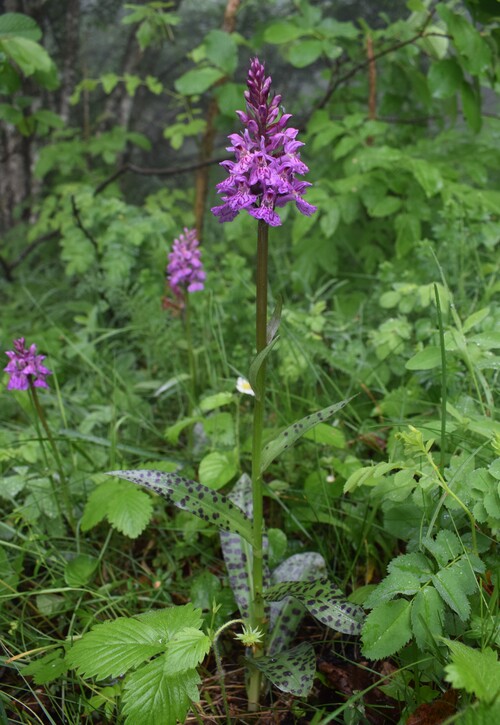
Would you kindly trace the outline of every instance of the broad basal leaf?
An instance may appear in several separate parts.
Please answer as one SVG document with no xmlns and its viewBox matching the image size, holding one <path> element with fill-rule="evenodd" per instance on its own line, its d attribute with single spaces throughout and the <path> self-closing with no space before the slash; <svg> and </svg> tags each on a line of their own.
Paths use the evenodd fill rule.
<svg viewBox="0 0 500 725">
<path fill-rule="evenodd" d="M 273 656 L 268 656 L 249 660 L 251 664 L 263 672 L 268 679 L 280 690 L 301 697 L 307 697 L 312 687 L 316 669 L 316 660 L 314 650 L 310 643 L 302 643 L 296 647 Z"/>
<path fill-rule="evenodd" d="M 108 475 L 113 475 L 149 489 L 162 496 L 170 503 L 197 516 L 202 519 L 216 526 L 223 531 L 230 531 L 238 534 L 251 543 L 252 539 L 252 531 L 250 519 L 225 496 L 201 484 L 173 473 L 167 473 L 151 470 L 126 470 L 109 472 Z"/>
<path fill-rule="evenodd" d="M 283 582 L 265 590 L 263 597 L 267 601 L 278 601 L 288 596 L 296 598 L 319 621 L 334 630 L 347 634 L 358 634 L 361 630 L 364 613 L 362 608 L 345 600 L 343 593 L 329 581 L 325 579 L 308 582 Z"/>
<path fill-rule="evenodd" d="M 177 721 L 184 722 L 192 702 L 198 701 L 199 697 L 198 687 L 201 681 L 196 670 L 190 670 L 180 673 L 170 674 L 168 666 L 168 661 L 165 656 L 161 656 L 136 671 L 129 674 L 126 678 L 123 699 L 123 711 L 126 716 L 126 725 L 177 725 Z"/>
<path fill-rule="evenodd" d="M 278 457 L 283 450 L 288 449 L 305 433 L 319 423 L 323 422 L 332 416 L 350 402 L 353 398 L 350 398 L 309 415 L 298 421 L 283 431 L 273 440 L 265 446 L 262 453 L 261 468 L 261 472 L 264 472 L 273 460 Z"/>
<path fill-rule="evenodd" d="M 398 599 L 378 605 L 367 617 L 362 631 L 363 649 L 363 655 L 369 659 L 376 660 L 392 655 L 404 646 L 410 640 L 412 633 L 410 623 L 410 612 L 411 602 L 403 599 Z"/>
</svg>

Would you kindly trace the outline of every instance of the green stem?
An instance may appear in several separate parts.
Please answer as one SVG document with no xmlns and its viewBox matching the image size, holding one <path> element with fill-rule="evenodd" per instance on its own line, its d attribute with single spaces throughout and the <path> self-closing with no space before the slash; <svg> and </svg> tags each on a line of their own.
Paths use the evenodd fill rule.
<svg viewBox="0 0 500 725">
<path fill-rule="evenodd" d="M 189 292 L 186 291 L 185 297 L 184 320 L 185 333 L 188 351 L 188 357 L 190 377 L 191 412 L 194 409 L 196 401 L 197 375 L 195 358 L 192 339 L 191 319 L 190 298 Z"/>
<path fill-rule="evenodd" d="M 441 474 L 444 470 L 446 447 L 446 426 L 447 404 L 447 379 L 446 356 L 443 321 L 439 293 L 437 284 L 434 284 L 434 291 L 438 321 L 441 361 L 441 415 L 440 466 Z"/>
<path fill-rule="evenodd" d="M 42 407 L 39 400 L 36 387 L 30 383 L 30 390 L 31 397 L 37 416 L 43 427 L 52 450 L 59 475 L 59 481 L 67 518 L 74 532 L 76 529 L 76 522 L 73 515 L 71 499 L 68 483 L 66 478 L 57 446 L 53 437 Z"/>
<path fill-rule="evenodd" d="M 224 630 L 237 623 L 245 624 L 242 619 L 235 619 L 227 622 L 218 629 L 213 636 L 213 646 L 220 686 L 224 704 L 227 725 L 231 725 L 231 719 L 225 686 L 225 673 L 222 664 L 222 660 L 218 646 L 218 639 Z"/>
<path fill-rule="evenodd" d="M 253 540 L 252 545 L 253 560 L 250 611 L 250 625 L 254 628 L 265 629 L 264 621 L 265 615 L 263 596 L 263 496 L 261 469 L 262 440 L 264 417 L 265 379 L 266 364 L 264 359 L 257 374 L 253 420 L 252 459 Z M 258 233 L 256 287 L 256 350 L 258 355 L 266 346 L 267 342 L 267 291 L 268 269 L 268 225 L 259 219 Z M 251 674 L 248 685 L 248 699 L 250 712 L 258 709 L 260 694 L 261 672 L 255 669 Z M 254 657 L 260 657 L 263 653 L 263 646 L 257 646 L 254 651 Z"/>
</svg>

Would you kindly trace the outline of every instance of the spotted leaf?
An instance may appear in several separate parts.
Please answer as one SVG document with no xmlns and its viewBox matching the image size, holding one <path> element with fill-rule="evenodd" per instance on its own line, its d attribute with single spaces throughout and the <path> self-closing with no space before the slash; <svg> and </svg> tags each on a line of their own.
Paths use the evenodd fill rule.
<svg viewBox="0 0 500 725">
<path fill-rule="evenodd" d="M 246 659 L 258 669 L 280 690 L 301 697 L 307 697 L 311 690 L 315 676 L 316 666 L 316 660 L 314 650 L 311 644 L 307 642 L 273 656 L 266 656 L 256 659 Z"/>
<path fill-rule="evenodd" d="M 187 511 L 216 526 L 221 530 L 236 533 L 251 543 L 252 539 L 252 529 L 250 520 L 241 509 L 225 496 L 201 484 L 173 473 L 168 473 L 152 470 L 123 470 L 110 472 L 108 474 L 127 480 L 146 488 L 162 496 L 170 503 L 183 510 Z"/>
<path fill-rule="evenodd" d="M 281 600 L 272 602 L 270 613 L 270 635 L 268 645 L 268 653 L 272 655 L 277 653 L 289 646 L 296 634 L 301 621 L 306 612 L 305 608 L 293 597 L 286 597 Z M 303 552 L 291 556 L 280 564 L 272 573 L 271 579 L 273 583 L 289 581 L 310 581 L 318 578 L 326 573 L 326 564 L 322 556 L 316 552 Z"/>
<path fill-rule="evenodd" d="M 289 448 L 302 436 L 309 430 L 319 423 L 325 421 L 349 403 L 352 398 L 350 398 L 311 414 L 294 423 L 283 431 L 273 440 L 268 443 L 264 448 L 262 452 L 261 467 L 261 473 L 265 471 L 272 461 L 276 459 L 284 450 Z"/>
<path fill-rule="evenodd" d="M 363 609 L 359 606 L 346 601 L 341 590 L 336 587 L 329 581 L 325 579 L 321 579 L 310 582 L 284 582 L 267 589 L 264 593 L 264 599 L 268 601 L 278 601 L 287 596 L 291 596 L 296 599 L 319 621 L 334 630 L 347 634 L 360 634 L 364 616 Z"/>
<path fill-rule="evenodd" d="M 249 618 L 249 602 L 253 596 L 252 585 L 252 577 L 253 555 L 251 545 L 239 535 L 232 532 L 221 531 L 220 535 L 222 552 L 228 573 L 229 582 L 242 617 Z M 250 519 L 252 515 L 252 487 L 251 480 L 248 475 L 243 474 L 234 487 L 228 497 Z M 265 566 L 264 579 L 266 586 L 270 578 Z M 264 546 L 266 550 L 266 541 L 264 537 Z"/>
</svg>

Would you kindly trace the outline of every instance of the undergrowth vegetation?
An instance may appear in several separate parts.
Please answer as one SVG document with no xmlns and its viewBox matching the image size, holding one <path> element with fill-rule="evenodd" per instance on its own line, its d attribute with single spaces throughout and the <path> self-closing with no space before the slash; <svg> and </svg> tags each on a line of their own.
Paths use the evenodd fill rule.
<svg viewBox="0 0 500 725">
<path fill-rule="evenodd" d="M 120 20 L 150 64 L 133 71 L 95 65 L 71 85 L 72 122 L 55 112 L 58 87 L 56 64 L 64 65 L 33 19 L 13 12 L 0 16 L 0 116 L 7 136 L 33 148 L 31 187 L 2 229 L 0 342 L 5 359 L 30 361 L 23 379 L 7 368 L 0 393 L 0 633 L 0 723 L 174 725 L 178 722 L 389 723 L 492 723 L 500 721 L 499 615 L 500 421 L 496 408 L 500 372 L 499 122 L 493 105 L 498 84 L 499 13 L 495 3 L 415 0 L 375 21 L 338 22 L 328 3 L 296 0 L 257 20 L 259 2 L 244 3 L 234 18 L 207 10 L 197 42 L 185 47 L 194 15 L 188 3 L 124 4 Z M 240 132 L 247 68 L 257 55 L 283 98 L 275 104 L 279 118 L 293 112 L 309 183 L 307 206 L 289 204 L 263 217 L 265 182 L 253 180 L 247 191 L 255 197 L 234 220 L 220 225 L 209 209 L 220 202 L 215 186 L 226 178 L 215 162 L 232 157 L 225 137 Z M 141 108 L 169 110 L 158 138 L 148 138 L 148 122 L 111 123 L 102 110 L 118 93 Z M 191 275 L 196 237 L 206 278 Z M 168 168 L 154 169 L 156 152 L 169 145 Z M 261 274 L 268 234 L 268 273 Z"/>
</svg>

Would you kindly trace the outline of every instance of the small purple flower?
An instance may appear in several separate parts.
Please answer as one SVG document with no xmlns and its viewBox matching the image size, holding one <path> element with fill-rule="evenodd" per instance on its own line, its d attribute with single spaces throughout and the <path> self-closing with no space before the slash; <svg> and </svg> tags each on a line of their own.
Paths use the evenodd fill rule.
<svg viewBox="0 0 500 725">
<path fill-rule="evenodd" d="M 274 209 L 295 201 L 298 211 L 310 217 L 317 209 L 303 199 L 306 188 L 312 185 L 308 182 L 296 180 L 295 175 L 308 173 L 309 169 L 301 160 L 298 150 L 304 143 L 296 140 L 298 129 L 285 127 L 292 115 L 280 112 L 281 95 L 276 95 L 269 99 L 271 77 L 266 78 L 263 64 L 256 58 L 251 63 L 247 79 L 247 90 L 245 96 L 247 110 L 236 112 L 245 127 L 244 133 L 233 133 L 228 137 L 231 143 L 227 150 L 234 153 L 236 161 L 225 161 L 220 164 L 229 172 L 228 178 L 218 184 L 217 189 L 224 203 L 211 209 L 213 213 L 221 222 L 232 221 L 242 209 L 258 219 L 262 219 L 271 226 L 281 226 L 281 219 Z"/>
<path fill-rule="evenodd" d="M 14 350 L 5 352 L 10 361 L 3 371 L 10 374 L 10 379 L 7 387 L 10 391 L 14 389 L 21 390 L 28 390 L 31 385 L 37 387 L 48 388 L 45 377 L 53 373 L 41 363 L 45 359 L 45 355 L 36 355 L 36 344 L 32 344 L 27 350 L 25 346 L 25 338 L 20 338 L 14 341 Z"/>
<path fill-rule="evenodd" d="M 168 256 L 169 262 L 167 268 L 167 274 L 169 285 L 176 296 L 182 297 L 185 291 L 190 292 L 200 291 L 204 289 L 204 281 L 206 276 L 203 267 L 196 230 L 184 228 L 184 233 L 179 234 L 179 238 L 174 240 L 172 250 Z"/>
</svg>

